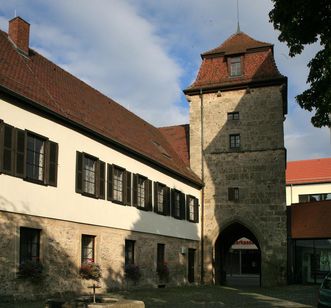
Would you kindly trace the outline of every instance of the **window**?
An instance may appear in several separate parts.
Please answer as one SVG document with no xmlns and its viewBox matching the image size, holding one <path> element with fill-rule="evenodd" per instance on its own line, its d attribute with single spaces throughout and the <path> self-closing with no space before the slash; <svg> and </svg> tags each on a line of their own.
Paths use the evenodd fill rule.
<svg viewBox="0 0 331 308">
<path fill-rule="evenodd" d="M 113 165 L 107 164 L 107 171 L 108 172 L 107 179 L 108 181 L 107 185 L 108 189 L 107 199 L 116 203 L 123 204 L 131 205 L 131 173 L 127 171 L 123 168 Z"/>
<path fill-rule="evenodd" d="M 239 188 L 237 187 L 231 187 L 229 188 L 228 189 L 228 200 L 231 201 L 239 201 Z"/>
<path fill-rule="evenodd" d="M 45 141 L 35 136 L 28 134 L 27 139 L 27 166 L 26 164 L 27 172 L 27 178 L 35 180 L 43 181 L 44 176 L 45 146 Z"/>
<path fill-rule="evenodd" d="M 95 236 L 89 235 L 82 235 L 82 246 L 81 261 L 82 265 L 84 263 L 94 263 L 95 261 Z"/>
<path fill-rule="evenodd" d="M 157 246 L 157 268 L 158 270 L 159 266 L 163 266 L 165 263 L 165 244 L 158 243 Z"/>
<path fill-rule="evenodd" d="M 19 129 L 0 121 L 0 172 L 13 176 L 23 178 L 29 181 L 46 185 L 57 186 L 58 145 L 58 144 L 47 139 L 47 138 L 28 131 Z"/>
<path fill-rule="evenodd" d="M 172 189 L 172 215 L 174 218 L 181 219 L 185 219 L 185 195 L 181 192 L 175 189 Z"/>
<path fill-rule="evenodd" d="M 199 220 L 199 208 L 198 199 L 192 196 L 188 195 L 186 199 L 187 205 L 187 220 L 191 222 L 198 222 Z"/>
<path fill-rule="evenodd" d="M 21 227 L 20 230 L 20 264 L 26 262 L 24 261 L 28 261 L 39 262 L 40 256 L 40 230 L 31 228 Z"/>
<path fill-rule="evenodd" d="M 105 163 L 101 161 L 97 158 L 93 156 L 84 153 L 76 152 L 76 192 L 81 193 L 88 196 L 92 196 L 97 198 L 104 199 L 105 197 Z"/>
<path fill-rule="evenodd" d="M 318 194 L 309 194 L 299 195 L 299 201 L 300 203 L 305 202 L 311 202 L 318 201 L 331 200 L 331 193 L 322 193 Z"/>
<path fill-rule="evenodd" d="M 169 215 L 170 197 L 170 189 L 166 185 L 156 182 L 154 184 L 154 199 L 155 197 L 154 206 L 154 211 L 159 214 L 168 215 Z"/>
<path fill-rule="evenodd" d="M 113 182 L 114 180 L 113 187 L 113 196 L 114 200 L 118 201 L 123 202 L 124 188 L 123 190 L 124 178 L 124 170 L 116 167 L 114 169 Z"/>
<path fill-rule="evenodd" d="M 240 147 L 240 134 L 231 134 L 229 137 L 230 149 L 239 149 Z"/>
<path fill-rule="evenodd" d="M 96 159 L 86 156 L 83 159 L 83 175 L 84 173 L 83 180 L 83 191 L 90 194 L 94 195 L 96 190 Z"/>
<path fill-rule="evenodd" d="M 239 112 L 231 112 L 227 113 L 227 116 L 228 120 L 239 120 Z"/>
<path fill-rule="evenodd" d="M 145 206 L 145 191 L 146 179 L 142 178 L 143 177 L 138 177 L 137 195 L 138 199 L 137 202 L 137 206 L 140 207 L 144 208 Z"/>
<path fill-rule="evenodd" d="M 148 211 L 152 210 L 152 181 L 149 180 L 145 177 L 138 174 L 134 174 L 133 179 L 133 204 L 140 209 L 146 210 Z"/>
<path fill-rule="evenodd" d="M 242 74 L 242 69 L 241 58 L 240 56 L 238 57 L 233 57 L 229 58 L 230 74 L 231 77 L 241 76 Z"/>
<path fill-rule="evenodd" d="M 133 240 L 125 240 L 125 264 L 126 266 L 132 264 L 134 264 L 134 249 L 135 241 Z"/>
</svg>

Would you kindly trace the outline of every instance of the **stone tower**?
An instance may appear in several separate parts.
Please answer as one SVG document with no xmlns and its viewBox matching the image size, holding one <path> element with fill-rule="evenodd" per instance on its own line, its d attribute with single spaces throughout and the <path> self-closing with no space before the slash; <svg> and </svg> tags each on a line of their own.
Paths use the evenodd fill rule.
<svg viewBox="0 0 331 308">
<path fill-rule="evenodd" d="M 218 47 L 202 54 L 202 63 L 197 77 L 194 83 L 184 91 L 190 104 L 190 166 L 204 181 L 202 212 L 203 233 L 202 252 L 203 268 L 201 273 L 205 283 L 223 283 L 226 279 L 225 264 L 231 245 L 237 240 L 243 237 L 250 239 L 258 248 L 259 254 L 258 270 L 261 285 L 266 286 L 286 283 L 287 255 L 285 184 L 286 151 L 284 147 L 283 120 L 287 110 L 287 78 L 279 73 L 274 60 L 273 45 L 255 40 L 242 32 L 237 32 Z"/>
</svg>

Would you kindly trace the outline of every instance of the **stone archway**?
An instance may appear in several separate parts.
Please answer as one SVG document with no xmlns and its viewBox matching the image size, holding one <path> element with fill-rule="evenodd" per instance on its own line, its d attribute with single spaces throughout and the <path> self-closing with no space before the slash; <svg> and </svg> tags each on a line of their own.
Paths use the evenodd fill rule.
<svg viewBox="0 0 331 308">
<path fill-rule="evenodd" d="M 257 238 L 253 232 L 246 226 L 239 222 L 233 222 L 221 231 L 215 243 L 214 252 L 215 250 L 215 269 L 215 284 L 225 284 L 227 279 L 227 267 L 228 263 L 230 257 L 232 257 L 230 251 L 232 245 L 238 240 L 242 238 L 245 238 L 249 240 L 255 245 L 257 249 L 251 254 L 249 262 L 254 262 L 256 267 L 254 273 L 257 277 L 249 283 L 252 283 L 258 286 L 261 286 L 261 253 L 260 244 Z M 238 277 L 243 276 L 240 270 L 240 274 Z M 240 261 L 240 267 L 241 265 L 241 259 Z"/>
</svg>

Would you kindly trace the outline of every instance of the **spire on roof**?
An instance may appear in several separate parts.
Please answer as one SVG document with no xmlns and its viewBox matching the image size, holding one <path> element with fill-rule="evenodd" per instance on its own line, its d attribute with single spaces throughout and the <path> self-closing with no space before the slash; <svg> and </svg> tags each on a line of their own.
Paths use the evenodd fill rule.
<svg viewBox="0 0 331 308">
<path fill-rule="evenodd" d="M 237 0 L 237 29 L 236 33 L 240 33 L 241 32 L 240 28 L 239 17 L 239 6 L 238 1 L 240 0 Z"/>
</svg>

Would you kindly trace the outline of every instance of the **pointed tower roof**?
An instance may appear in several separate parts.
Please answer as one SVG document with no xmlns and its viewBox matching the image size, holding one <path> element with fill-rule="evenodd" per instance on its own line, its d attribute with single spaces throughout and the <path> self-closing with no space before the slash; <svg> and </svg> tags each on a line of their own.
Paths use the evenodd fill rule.
<svg viewBox="0 0 331 308">
<path fill-rule="evenodd" d="M 184 94 L 193 95 L 198 93 L 202 90 L 205 92 L 213 92 L 251 87 L 270 85 L 287 85 L 287 78 L 280 73 L 275 63 L 272 44 L 256 40 L 243 32 L 237 32 L 230 37 L 217 47 L 201 54 L 202 62 L 196 79 L 191 86 L 184 90 Z M 233 57 L 240 57 L 240 73 L 235 75 L 231 75 L 230 70 L 230 62 Z"/>
<path fill-rule="evenodd" d="M 230 54 L 245 53 L 251 49 L 262 48 L 272 48 L 273 46 L 272 44 L 256 40 L 252 38 L 244 32 L 237 32 L 231 36 L 219 46 L 213 49 L 203 53 L 201 56 L 204 57 L 210 55 L 219 54 L 232 55 Z"/>
</svg>

